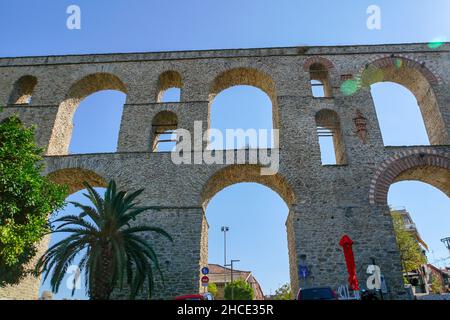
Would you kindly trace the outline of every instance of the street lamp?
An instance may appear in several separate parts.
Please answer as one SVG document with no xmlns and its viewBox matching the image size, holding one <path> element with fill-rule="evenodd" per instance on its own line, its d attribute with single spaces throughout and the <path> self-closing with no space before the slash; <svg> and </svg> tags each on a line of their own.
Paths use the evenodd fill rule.
<svg viewBox="0 0 450 320">
<path fill-rule="evenodd" d="M 226 259 L 226 234 L 229 230 L 229 227 L 227 226 L 223 226 L 222 225 L 221 230 L 224 234 L 224 283 L 226 286 L 226 264 L 227 266 Z"/>
<path fill-rule="evenodd" d="M 441 243 L 442 241 L 446 247 L 449 251 L 450 253 L 450 237 L 445 238 L 441 239 Z"/>
</svg>

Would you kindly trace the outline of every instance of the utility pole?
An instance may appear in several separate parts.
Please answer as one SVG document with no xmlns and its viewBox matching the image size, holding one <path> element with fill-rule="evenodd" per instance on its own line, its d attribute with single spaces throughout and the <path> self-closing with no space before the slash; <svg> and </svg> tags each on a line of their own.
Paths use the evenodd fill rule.
<svg viewBox="0 0 450 320">
<path fill-rule="evenodd" d="M 224 234 L 224 286 L 226 286 L 226 268 L 227 264 L 226 253 L 226 234 L 229 230 L 229 227 L 227 226 L 223 226 L 222 225 L 221 230 Z"/>
</svg>

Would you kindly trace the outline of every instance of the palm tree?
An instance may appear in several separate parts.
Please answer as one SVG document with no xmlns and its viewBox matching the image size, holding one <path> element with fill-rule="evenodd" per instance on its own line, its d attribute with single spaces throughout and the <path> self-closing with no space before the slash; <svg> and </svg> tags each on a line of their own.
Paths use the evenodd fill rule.
<svg viewBox="0 0 450 320">
<path fill-rule="evenodd" d="M 154 279 L 153 267 L 157 270 L 163 280 L 156 253 L 150 243 L 141 236 L 140 232 L 154 232 L 163 236 L 172 241 L 171 237 L 167 232 L 160 228 L 142 225 L 131 226 L 130 223 L 135 220 L 137 216 L 154 207 L 137 207 L 138 203 L 133 201 L 143 192 L 143 188 L 130 194 L 124 191 L 117 191 L 115 181 L 111 180 L 105 192 L 104 199 L 88 183 L 83 182 L 88 192 L 84 195 L 92 202 L 93 206 L 88 206 L 75 202 L 69 202 L 83 211 L 77 215 L 69 215 L 56 219 L 52 223 L 62 223 L 49 233 L 70 233 L 68 237 L 49 248 L 39 260 L 35 269 L 36 275 L 45 273 L 44 282 L 51 273 L 51 281 L 52 290 L 57 293 L 67 269 L 73 262 L 76 257 L 82 250 L 86 250 L 78 265 L 80 272 L 84 270 L 86 289 L 91 300 L 108 300 L 113 290 L 117 288 L 123 289 L 125 283 L 130 290 L 130 299 L 134 299 L 139 292 L 143 290 L 146 280 L 148 284 L 147 297 L 150 298 L 154 287 Z M 72 292 L 73 296 L 75 288 Z"/>
</svg>

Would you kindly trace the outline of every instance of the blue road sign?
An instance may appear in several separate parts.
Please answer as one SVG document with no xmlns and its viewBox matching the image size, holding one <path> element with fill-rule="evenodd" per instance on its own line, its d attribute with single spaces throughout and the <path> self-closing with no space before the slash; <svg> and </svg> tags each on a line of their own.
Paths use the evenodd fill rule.
<svg viewBox="0 0 450 320">
<path fill-rule="evenodd" d="M 202 274 L 205 275 L 209 274 L 209 268 L 207 267 L 205 267 L 201 269 Z"/>
<path fill-rule="evenodd" d="M 305 265 L 299 265 L 299 277 L 303 279 L 306 279 L 309 275 L 309 271 L 307 266 Z"/>
</svg>

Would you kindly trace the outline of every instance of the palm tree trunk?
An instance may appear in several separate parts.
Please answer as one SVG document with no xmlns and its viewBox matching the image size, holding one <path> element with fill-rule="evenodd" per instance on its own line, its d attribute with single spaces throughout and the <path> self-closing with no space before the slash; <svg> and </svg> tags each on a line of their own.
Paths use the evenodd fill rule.
<svg viewBox="0 0 450 320">
<path fill-rule="evenodd" d="M 112 277 L 112 254 L 111 250 L 108 245 L 104 245 L 102 249 L 102 255 L 100 271 L 98 275 L 94 275 L 95 278 L 93 287 L 91 291 L 91 300 L 110 300 L 110 297 L 113 290 Z"/>
</svg>

